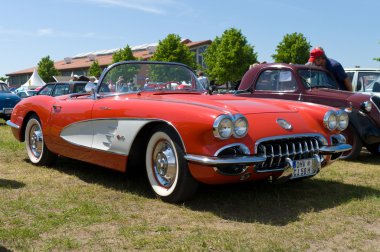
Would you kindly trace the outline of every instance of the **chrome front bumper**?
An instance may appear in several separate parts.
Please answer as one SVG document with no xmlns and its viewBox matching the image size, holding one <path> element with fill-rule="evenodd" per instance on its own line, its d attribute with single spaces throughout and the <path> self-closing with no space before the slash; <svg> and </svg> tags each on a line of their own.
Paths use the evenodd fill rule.
<svg viewBox="0 0 380 252">
<path fill-rule="evenodd" d="M 6 124 L 11 127 L 16 129 L 20 129 L 20 126 L 14 123 L 9 120 L 8 121 L 7 119 Z"/>
<path fill-rule="evenodd" d="M 261 156 L 238 156 L 226 158 L 215 157 L 195 155 L 194 155 L 189 154 L 184 157 L 187 161 L 200 164 L 207 166 L 213 166 L 213 167 L 229 165 L 252 165 L 260 163 L 265 162 L 266 158 L 267 157 Z"/>
<path fill-rule="evenodd" d="M 341 143 L 331 146 L 321 146 L 319 150 L 319 153 L 326 155 L 333 154 L 342 153 L 348 151 L 352 149 L 352 146 L 348 144 Z"/>
</svg>

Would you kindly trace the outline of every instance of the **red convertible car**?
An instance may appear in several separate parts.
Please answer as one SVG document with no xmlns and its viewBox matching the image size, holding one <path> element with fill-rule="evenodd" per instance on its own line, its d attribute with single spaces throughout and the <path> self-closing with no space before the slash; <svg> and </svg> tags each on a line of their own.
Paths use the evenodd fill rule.
<svg viewBox="0 0 380 252">
<path fill-rule="evenodd" d="M 37 165 L 51 165 L 59 155 L 92 163 L 123 172 L 132 167 L 146 170 L 148 180 L 155 194 L 163 200 L 169 202 L 181 202 L 193 196 L 199 183 L 217 184 L 269 179 L 277 182 L 314 176 L 326 165 L 340 157 L 341 153 L 351 148 L 340 133 L 348 124 L 348 114 L 341 110 L 319 105 L 285 101 L 275 104 L 269 100 L 244 98 L 219 95 L 209 95 L 201 86 L 192 70 L 184 65 L 176 63 L 150 62 L 121 62 L 110 66 L 104 71 L 97 85 L 90 83 L 86 86 L 87 93 L 65 95 L 56 97 L 41 95 L 35 96 L 22 101 L 16 106 L 7 124 L 11 126 L 14 136 L 20 141 L 25 141 L 27 154 L 31 162 Z M 149 77 L 151 85 L 145 89 L 144 80 Z"/>
<path fill-rule="evenodd" d="M 334 78 L 326 71 L 322 68 L 302 65 L 296 65 L 280 63 L 272 63 L 270 64 L 259 64 L 247 71 L 243 77 L 237 92 L 242 96 L 247 97 L 281 99 L 309 102 L 331 106 L 344 109 L 348 112 L 350 120 L 349 127 L 342 133 L 346 138 L 348 143 L 352 146 L 352 150 L 344 153 L 342 158 L 349 159 L 354 159 L 358 157 L 364 145 L 372 154 L 379 154 L 380 140 L 380 97 L 373 95 L 364 94 L 338 90 L 338 85 Z"/>
</svg>

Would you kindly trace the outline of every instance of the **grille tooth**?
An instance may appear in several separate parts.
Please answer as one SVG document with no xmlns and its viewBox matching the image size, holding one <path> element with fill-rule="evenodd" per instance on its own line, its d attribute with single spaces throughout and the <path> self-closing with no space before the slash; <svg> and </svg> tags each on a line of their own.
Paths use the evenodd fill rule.
<svg viewBox="0 0 380 252">
<path fill-rule="evenodd" d="M 285 166 L 285 161 L 287 157 L 293 160 L 299 160 L 308 158 L 312 158 L 314 154 L 319 154 L 319 149 L 320 143 L 316 137 L 311 137 L 301 136 L 301 137 L 274 139 L 269 140 L 260 143 L 257 148 L 258 154 L 267 158 L 265 162 L 261 164 L 256 166 L 256 170 L 260 171 L 271 170 L 282 170 Z"/>
<path fill-rule="evenodd" d="M 269 166 L 272 166 L 273 165 L 274 155 L 274 150 L 273 145 L 269 145 L 271 155 L 270 156 L 270 162 Z"/>
</svg>

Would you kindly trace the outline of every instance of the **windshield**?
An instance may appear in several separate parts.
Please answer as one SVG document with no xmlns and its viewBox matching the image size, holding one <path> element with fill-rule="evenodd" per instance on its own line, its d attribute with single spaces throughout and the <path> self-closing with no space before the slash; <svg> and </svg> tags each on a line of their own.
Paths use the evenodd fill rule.
<svg viewBox="0 0 380 252">
<path fill-rule="evenodd" d="M 298 71 L 300 77 L 305 87 L 310 88 L 326 88 L 337 89 L 337 84 L 335 80 L 329 76 L 326 72 L 313 69 L 303 69 Z"/>
<path fill-rule="evenodd" d="M 369 92 L 380 92 L 380 77 L 378 77 L 378 78 L 369 83 L 368 85 L 364 86 L 364 91 Z"/>
<path fill-rule="evenodd" d="M 122 62 L 110 67 L 98 84 L 98 89 L 99 93 L 126 93 L 147 91 L 162 92 L 187 92 L 192 91 L 201 92 L 205 91 L 202 86 L 198 81 L 194 73 L 188 68 L 185 65 L 172 63 L 155 62 L 151 62 Z"/>
<path fill-rule="evenodd" d="M 10 91 L 7 86 L 8 85 L 2 84 L 0 84 L 0 92 L 4 92 L 9 93 Z"/>
</svg>

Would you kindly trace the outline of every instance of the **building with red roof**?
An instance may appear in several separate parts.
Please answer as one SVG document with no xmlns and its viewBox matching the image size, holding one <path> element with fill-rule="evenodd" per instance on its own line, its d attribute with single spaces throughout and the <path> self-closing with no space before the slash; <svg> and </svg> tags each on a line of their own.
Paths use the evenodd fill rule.
<svg viewBox="0 0 380 252">
<path fill-rule="evenodd" d="M 74 75 L 86 75 L 89 68 L 96 59 L 102 69 L 113 63 L 112 62 L 112 55 L 116 52 L 120 50 L 120 48 L 112 49 L 78 54 L 72 57 L 67 57 L 62 60 L 53 62 L 55 67 L 60 73 L 62 75 L 56 78 L 67 79 Z M 194 52 L 197 64 L 198 64 L 204 67 L 203 54 L 207 47 L 211 44 L 212 40 L 207 40 L 194 42 L 188 39 L 186 39 L 181 42 L 189 47 L 190 51 Z M 13 87 L 18 87 L 26 82 L 31 76 L 36 68 L 36 66 L 6 74 L 8 77 L 8 84 Z M 131 47 L 134 56 L 139 59 L 146 60 L 152 57 L 158 44 L 159 43 L 152 43 L 150 44 L 145 44 Z"/>
</svg>

